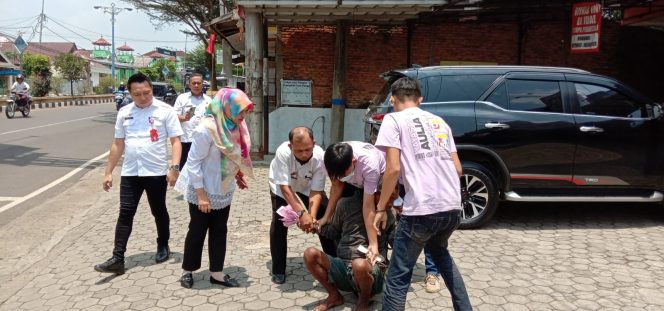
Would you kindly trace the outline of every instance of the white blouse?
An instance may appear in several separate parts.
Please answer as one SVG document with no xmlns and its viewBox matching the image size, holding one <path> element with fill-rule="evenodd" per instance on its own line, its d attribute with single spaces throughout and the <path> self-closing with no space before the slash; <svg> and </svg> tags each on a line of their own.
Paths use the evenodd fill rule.
<svg viewBox="0 0 664 311">
<path fill-rule="evenodd" d="M 187 161 L 182 170 L 176 184 L 175 189 L 182 194 L 189 203 L 198 204 L 198 198 L 195 189 L 204 188 L 211 204 L 211 209 L 221 209 L 230 206 L 236 185 L 234 180 L 226 193 L 222 193 L 221 188 L 221 184 L 222 170 L 220 161 L 223 155 L 220 150 L 216 147 L 207 128 L 202 123 L 197 126 L 192 136 L 192 145 L 188 155 Z M 225 171 L 233 171 L 238 166 L 230 160 L 225 162 L 228 166 Z M 238 154 L 242 153 L 240 147 L 236 146 L 233 152 Z"/>
</svg>

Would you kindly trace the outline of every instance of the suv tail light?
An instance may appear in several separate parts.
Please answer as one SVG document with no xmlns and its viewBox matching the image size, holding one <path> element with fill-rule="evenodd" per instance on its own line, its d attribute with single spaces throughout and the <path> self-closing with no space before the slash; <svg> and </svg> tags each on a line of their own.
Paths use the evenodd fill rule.
<svg viewBox="0 0 664 311">
<path fill-rule="evenodd" d="M 375 122 L 380 123 L 384 118 L 386 114 L 384 113 L 377 113 L 370 115 L 370 119 Z"/>
</svg>

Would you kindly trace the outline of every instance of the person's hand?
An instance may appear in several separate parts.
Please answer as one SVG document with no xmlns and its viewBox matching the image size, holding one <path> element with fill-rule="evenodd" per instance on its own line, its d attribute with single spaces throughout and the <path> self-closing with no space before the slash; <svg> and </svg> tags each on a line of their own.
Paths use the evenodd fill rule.
<svg viewBox="0 0 664 311">
<path fill-rule="evenodd" d="M 166 177 L 168 184 L 172 188 L 175 184 L 179 175 L 179 172 L 175 170 L 169 170 Z"/>
<path fill-rule="evenodd" d="M 329 221 L 324 215 L 321 219 L 317 220 L 317 224 L 319 228 L 321 228 L 329 222 Z"/>
<path fill-rule="evenodd" d="M 376 256 L 381 254 L 379 252 L 378 245 L 376 244 L 369 244 L 368 250 L 366 256 L 366 257 L 372 265 L 375 264 L 375 259 L 378 257 Z"/>
<path fill-rule="evenodd" d="M 209 199 L 207 196 L 208 195 L 202 194 L 204 195 L 198 195 L 198 207 L 200 211 L 204 213 L 208 213 L 211 211 L 211 207 Z"/>
<path fill-rule="evenodd" d="M 236 178 L 236 182 L 239 188 L 242 189 L 246 189 L 248 188 L 248 184 L 244 176 L 241 172 L 238 172 L 235 177 Z"/>
<path fill-rule="evenodd" d="M 112 174 L 105 174 L 102 185 L 103 190 L 107 192 L 108 192 L 111 187 L 112 187 L 112 183 L 113 179 Z"/>
<path fill-rule="evenodd" d="M 378 209 L 375 214 L 373 224 L 375 229 L 377 233 L 377 235 L 380 235 L 380 231 L 385 229 L 387 224 L 387 216 L 385 208 L 383 206 L 383 209 Z M 382 210 L 382 212 L 378 211 Z"/>
<path fill-rule="evenodd" d="M 308 233 L 311 229 L 313 222 L 313 218 L 309 213 L 305 211 L 301 217 L 299 219 L 299 226 L 301 230 Z"/>
</svg>

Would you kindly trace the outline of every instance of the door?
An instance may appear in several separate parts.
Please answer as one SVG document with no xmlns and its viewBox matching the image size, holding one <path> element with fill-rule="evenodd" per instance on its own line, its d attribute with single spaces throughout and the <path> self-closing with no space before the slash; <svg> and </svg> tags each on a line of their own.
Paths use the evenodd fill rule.
<svg viewBox="0 0 664 311">
<path fill-rule="evenodd" d="M 662 133 L 661 120 L 654 117 L 654 103 L 645 101 L 637 96 L 631 96 L 631 91 L 610 80 L 592 77 L 571 77 L 568 85 L 572 93 L 578 139 L 577 149 L 575 155 L 575 166 L 574 175 L 579 185 L 587 187 L 598 186 L 614 186 L 622 188 L 655 189 L 659 185 L 662 173 L 662 160 L 659 154 L 662 143 Z"/>
<path fill-rule="evenodd" d="M 573 116 L 569 114 L 566 96 L 561 92 L 564 79 L 563 74 L 524 74 L 509 74 L 484 100 L 476 102 L 477 126 L 477 142 L 490 148 L 497 153 L 509 169 L 511 188 L 535 188 L 572 187 L 573 161 L 576 132 Z"/>
</svg>

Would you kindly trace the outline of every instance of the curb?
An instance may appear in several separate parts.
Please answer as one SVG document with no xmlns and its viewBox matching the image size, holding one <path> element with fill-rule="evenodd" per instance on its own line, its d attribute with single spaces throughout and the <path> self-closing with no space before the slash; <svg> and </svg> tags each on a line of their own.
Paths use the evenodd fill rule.
<svg viewBox="0 0 664 311">
<path fill-rule="evenodd" d="M 113 99 L 86 99 L 84 100 L 78 100 L 60 101 L 44 103 L 33 103 L 31 106 L 31 110 L 38 109 L 43 109 L 72 106 L 79 106 L 104 103 L 109 103 L 113 102 Z M 6 105 L 0 105 L 0 113 L 4 112 Z"/>
</svg>

